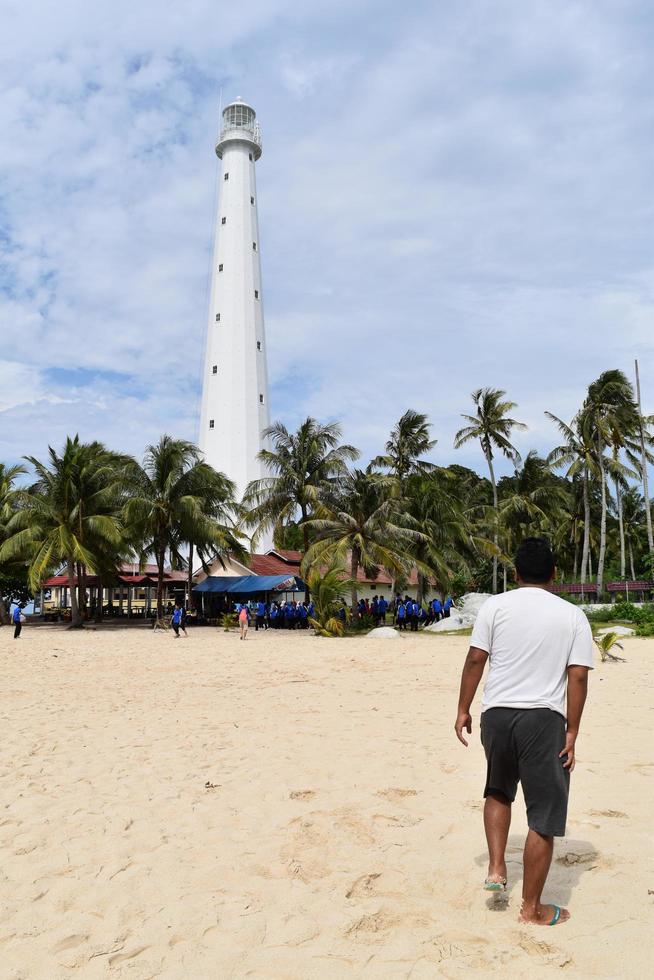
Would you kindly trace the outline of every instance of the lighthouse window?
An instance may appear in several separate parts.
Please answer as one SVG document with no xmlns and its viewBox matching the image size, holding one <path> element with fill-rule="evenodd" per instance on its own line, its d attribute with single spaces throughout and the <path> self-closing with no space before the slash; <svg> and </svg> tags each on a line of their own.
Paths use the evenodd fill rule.
<svg viewBox="0 0 654 980">
<path fill-rule="evenodd" d="M 251 161 L 253 160 L 253 156 L 252 153 L 249 153 L 249 160 Z"/>
<path fill-rule="evenodd" d="M 254 241 L 252 246 L 254 251 L 258 250 L 257 249 L 257 245 Z"/>
<path fill-rule="evenodd" d="M 260 351 L 261 349 L 261 342 L 259 341 L 257 341 L 257 350 Z"/>
<path fill-rule="evenodd" d="M 218 322 L 220 322 L 221 316 L 220 312 L 219 314 L 218 312 L 215 317 L 215 321 Z"/>
<path fill-rule="evenodd" d="M 251 205 L 254 205 L 255 201 L 254 196 L 251 196 L 250 199 Z"/>
<path fill-rule="evenodd" d="M 218 267 L 218 271 L 221 272 L 223 271 L 223 265 L 221 262 Z"/>
<path fill-rule="evenodd" d="M 264 398 L 263 394 L 261 394 L 259 395 L 260 403 L 263 404 L 264 402 Z"/>
<path fill-rule="evenodd" d="M 259 291 L 255 289 L 254 292 L 255 299 L 258 299 L 259 297 Z"/>
<path fill-rule="evenodd" d="M 214 375 L 217 374 L 217 365 L 213 365 L 212 372 Z"/>
<path fill-rule="evenodd" d="M 222 217 L 221 224 L 224 225 L 226 224 L 226 217 Z"/>
<path fill-rule="evenodd" d="M 226 182 L 229 178 L 229 174 L 228 172 L 224 174 L 224 179 Z"/>
<path fill-rule="evenodd" d="M 209 428 L 212 429 L 214 428 L 214 421 L 215 420 L 211 419 L 209 421 Z"/>
</svg>

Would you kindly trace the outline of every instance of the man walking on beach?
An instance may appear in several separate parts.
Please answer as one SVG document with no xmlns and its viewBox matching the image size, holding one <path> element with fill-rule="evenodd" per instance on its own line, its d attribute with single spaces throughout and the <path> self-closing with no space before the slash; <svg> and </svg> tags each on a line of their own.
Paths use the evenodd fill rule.
<svg viewBox="0 0 654 980">
<path fill-rule="evenodd" d="M 555 905 L 541 905 L 541 896 L 553 855 L 553 838 L 565 834 L 570 775 L 575 765 L 575 745 L 587 693 L 588 671 L 593 665 L 592 633 L 584 612 L 548 591 L 555 574 L 554 556 L 545 538 L 527 538 L 520 546 L 514 559 L 519 589 L 489 598 L 481 608 L 472 633 L 470 649 L 463 669 L 455 731 L 460 742 L 469 745 L 462 732 L 472 733 L 470 708 L 488 658 L 490 665 L 482 700 L 481 737 L 487 761 L 484 819 L 490 861 L 484 888 L 489 891 L 506 890 L 505 852 L 517 783 L 522 783 L 529 828 L 524 850 L 521 922 L 553 926 L 568 919 L 570 912 Z"/>
</svg>

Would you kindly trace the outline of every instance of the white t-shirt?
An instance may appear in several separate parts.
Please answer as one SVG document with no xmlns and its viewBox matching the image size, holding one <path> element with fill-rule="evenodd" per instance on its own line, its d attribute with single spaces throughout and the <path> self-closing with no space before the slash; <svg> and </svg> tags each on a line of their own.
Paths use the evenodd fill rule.
<svg viewBox="0 0 654 980">
<path fill-rule="evenodd" d="M 482 711 L 495 707 L 532 708 L 547 707 L 565 716 L 565 703 L 567 668 L 570 664 L 593 668 L 593 640 L 589 623 L 584 613 L 573 605 L 541 588 L 525 586 L 490 598 L 482 605 L 476 620 L 471 639 L 471 645 L 489 653 L 490 664 L 482 701 Z"/>
</svg>

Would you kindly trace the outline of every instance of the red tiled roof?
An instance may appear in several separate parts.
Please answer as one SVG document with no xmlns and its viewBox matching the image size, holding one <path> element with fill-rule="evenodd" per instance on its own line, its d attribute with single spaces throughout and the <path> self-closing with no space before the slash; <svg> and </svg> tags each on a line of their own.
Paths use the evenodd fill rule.
<svg viewBox="0 0 654 980">
<path fill-rule="evenodd" d="M 248 564 L 254 574 L 261 575 L 268 575 L 285 574 L 293 569 L 293 574 L 298 570 L 303 557 L 303 552 L 276 549 L 272 549 L 265 554 L 251 554 L 248 559 Z M 392 577 L 384 570 L 380 568 L 375 576 L 370 576 L 365 573 L 364 569 L 360 567 L 357 573 L 357 581 L 362 583 L 377 584 L 381 587 L 391 585 Z M 413 568 L 408 579 L 408 584 L 412 586 L 417 585 L 417 572 Z M 346 571 L 349 577 L 349 554 L 345 563 Z M 292 569 L 288 566 L 298 566 Z"/>
<path fill-rule="evenodd" d="M 272 549 L 266 553 L 270 556 L 278 556 L 290 563 L 299 565 L 301 562 L 303 557 L 303 553 L 299 551 L 276 549 Z"/>
<path fill-rule="evenodd" d="M 156 585 L 157 579 L 157 570 L 156 565 L 146 565 L 146 574 L 141 574 L 137 571 L 132 575 L 132 566 L 122 566 L 116 582 L 105 580 L 102 584 L 106 587 L 114 587 L 119 584 L 129 584 L 143 586 Z M 63 574 L 50 577 L 43 582 L 43 588 L 68 587 L 68 574 Z M 176 582 L 187 582 L 187 572 L 183 570 L 178 571 L 164 570 L 164 584 Z M 85 582 L 88 587 L 97 587 L 102 583 L 97 575 L 86 575 Z M 77 577 L 75 576 L 73 585 L 78 586 Z"/>
<path fill-rule="evenodd" d="M 289 567 L 289 563 L 270 553 L 264 555 L 254 554 L 249 556 L 249 566 L 254 574 L 259 575 L 276 575 L 280 574 L 284 575 L 295 574 L 299 569 L 293 566 Z"/>
<path fill-rule="evenodd" d="M 647 591 L 654 588 L 654 582 L 645 580 L 627 581 L 618 582 L 610 582 L 605 585 L 608 592 L 625 592 L 630 590 L 639 591 Z"/>
</svg>

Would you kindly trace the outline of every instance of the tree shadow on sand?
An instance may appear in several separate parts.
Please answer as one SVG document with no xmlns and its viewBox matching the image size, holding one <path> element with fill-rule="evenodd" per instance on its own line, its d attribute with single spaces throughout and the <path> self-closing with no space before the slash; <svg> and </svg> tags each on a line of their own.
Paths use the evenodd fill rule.
<svg viewBox="0 0 654 980">
<path fill-rule="evenodd" d="M 573 892 L 585 872 L 593 870 L 601 863 L 601 856 L 590 842 L 567 837 L 555 839 L 553 860 L 543 895 L 543 901 L 565 906 L 569 903 Z M 523 869 L 522 857 L 525 837 L 521 835 L 509 835 L 506 854 L 507 866 L 507 890 L 501 893 L 490 893 L 485 906 L 492 911 L 501 911 L 507 908 L 513 890 L 522 879 Z M 475 858 L 475 863 L 485 871 L 489 856 L 485 851 Z"/>
</svg>

